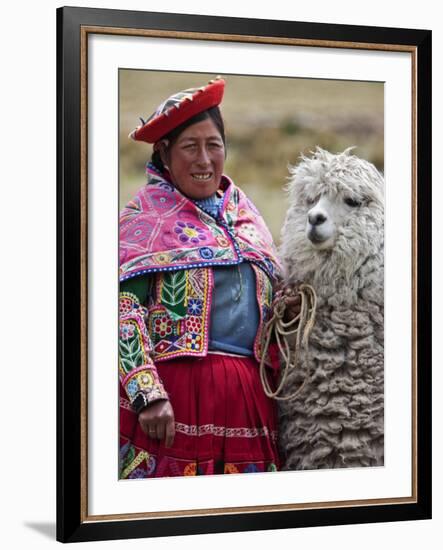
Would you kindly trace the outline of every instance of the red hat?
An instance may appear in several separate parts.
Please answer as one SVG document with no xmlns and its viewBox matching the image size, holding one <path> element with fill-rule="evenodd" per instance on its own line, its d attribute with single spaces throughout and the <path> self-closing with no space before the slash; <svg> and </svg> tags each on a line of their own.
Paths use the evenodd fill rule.
<svg viewBox="0 0 443 550">
<path fill-rule="evenodd" d="M 142 141 L 150 143 L 154 143 L 178 126 L 195 115 L 210 108 L 220 104 L 223 96 L 224 91 L 225 81 L 218 76 L 205 86 L 198 88 L 188 89 L 177 93 L 171 96 L 159 106 L 155 112 L 148 118 L 146 122 L 141 119 L 142 124 L 132 131 L 128 136 L 137 141 Z"/>
</svg>

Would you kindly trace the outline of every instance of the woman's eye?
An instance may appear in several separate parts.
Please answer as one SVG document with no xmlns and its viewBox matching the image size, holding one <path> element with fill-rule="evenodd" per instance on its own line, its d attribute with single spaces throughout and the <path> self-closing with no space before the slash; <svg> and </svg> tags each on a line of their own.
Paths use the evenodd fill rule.
<svg viewBox="0 0 443 550">
<path fill-rule="evenodd" d="M 351 198 L 345 198 L 344 201 L 348 206 L 353 207 L 357 207 L 361 206 L 361 202 L 358 201 Z"/>
</svg>

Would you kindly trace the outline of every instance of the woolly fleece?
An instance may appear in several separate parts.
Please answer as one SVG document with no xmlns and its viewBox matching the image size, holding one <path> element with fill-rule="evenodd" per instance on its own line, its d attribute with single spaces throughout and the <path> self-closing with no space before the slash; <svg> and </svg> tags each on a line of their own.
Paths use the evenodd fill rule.
<svg viewBox="0 0 443 550">
<path fill-rule="evenodd" d="M 305 388 L 295 399 L 279 404 L 280 444 L 285 463 L 284 470 L 373 466 L 383 465 L 384 455 L 384 179 L 372 164 L 350 153 L 351 149 L 335 155 L 318 148 L 309 158 L 302 155 L 300 163 L 290 169 L 291 177 L 287 188 L 290 204 L 282 231 L 280 255 L 284 265 L 286 284 L 302 281 L 311 284 L 318 295 L 318 306 L 315 326 L 311 335 L 309 356 L 303 355 L 298 367 L 290 372 L 285 390 L 290 393 L 300 386 L 306 375 L 310 377 Z M 336 237 L 332 249 L 318 250 L 306 236 L 307 215 L 312 206 L 323 195 L 334 201 L 342 201 L 350 197 L 362 205 L 352 208 L 336 228 Z"/>
</svg>

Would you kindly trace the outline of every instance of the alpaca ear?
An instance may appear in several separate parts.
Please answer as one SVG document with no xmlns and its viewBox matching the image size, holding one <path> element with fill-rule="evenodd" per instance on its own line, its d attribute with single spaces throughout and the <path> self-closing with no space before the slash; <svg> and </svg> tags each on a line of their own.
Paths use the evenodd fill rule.
<svg viewBox="0 0 443 550">
<path fill-rule="evenodd" d="M 342 154 L 345 155 L 349 156 L 353 150 L 357 148 L 356 144 L 345 149 Z"/>
</svg>

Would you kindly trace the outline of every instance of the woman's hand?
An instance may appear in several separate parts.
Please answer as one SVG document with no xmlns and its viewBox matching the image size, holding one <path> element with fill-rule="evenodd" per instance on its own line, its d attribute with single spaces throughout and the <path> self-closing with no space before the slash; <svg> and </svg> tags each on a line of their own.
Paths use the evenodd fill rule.
<svg viewBox="0 0 443 550">
<path fill-rule="evenodd" d="M 139 413 L 138 418 L 141 427 L 144 433 L 153 439 L 165 439 L 165 447 L 171 447 L 173 443 L 175 435 L 175 425 L 174 412 L 171 404 L 169 400 L 159 400 L 147 406 Z"/>
<path fill-rule="evenodd" d="M 286 307 L 284 314 L 284 321 L 289 322 L 291 321 L 300 314 L 301 306 L 301 298 L 297 291 L 296 286 L 294 290 L 292 287 L 289 287 L 284 290 L 283 295 Z"/>
<path fill-rule="evenodd" d="M 298 283 L 294 284 L 290 286 L 284 286 L 283 282 L 280 282 L 277 286 L 275 290 L 275 300 L 283 300 L 285 304 L 285 309 L 283 318 L 284 322 L 290 322 L 299 315 L 301 308 L 301 298 L 298 292 Z"/>
</svg>

